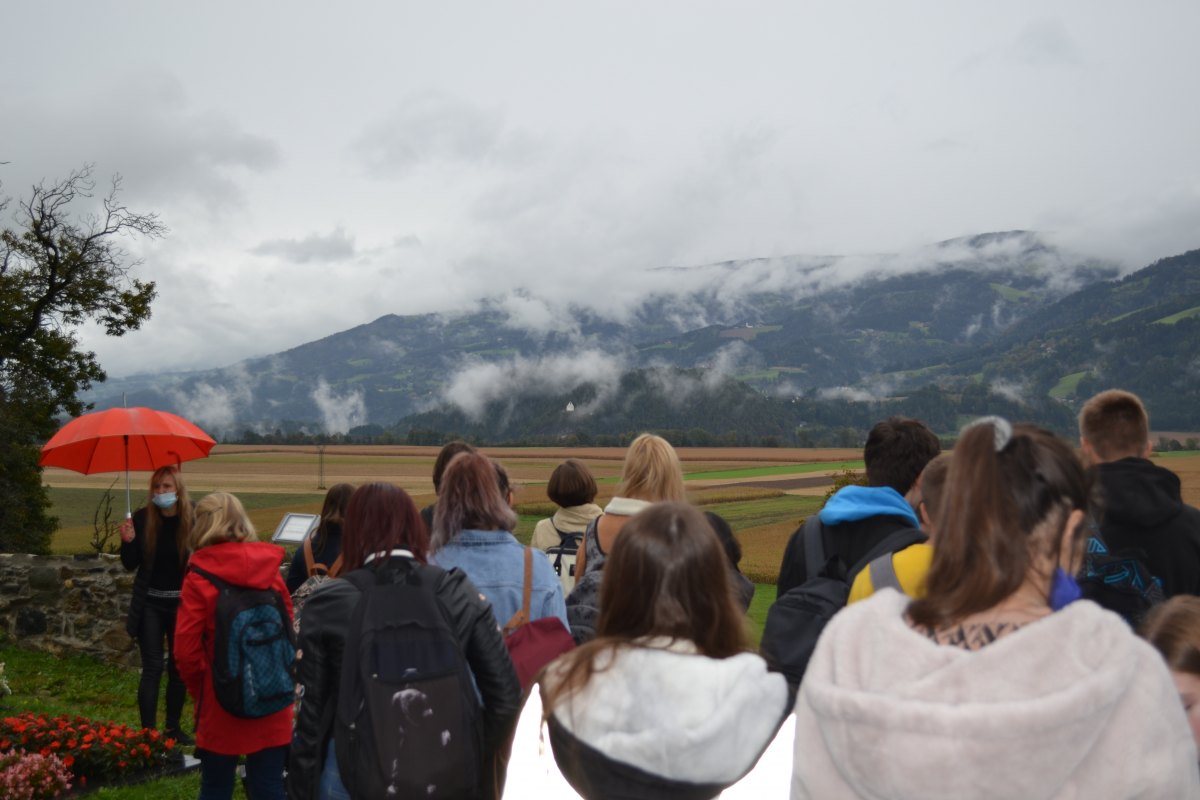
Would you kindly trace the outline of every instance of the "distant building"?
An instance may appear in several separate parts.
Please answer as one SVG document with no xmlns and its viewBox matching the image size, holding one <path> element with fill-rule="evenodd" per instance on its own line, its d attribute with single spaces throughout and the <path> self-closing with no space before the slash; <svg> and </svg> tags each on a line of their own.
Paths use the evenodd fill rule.
<svg viewBox="0 0 1200 800">
<path fill-rule="evenodd" d="M 566 413 L 572 412 L 575 410 L 575 406 L 573 402 L 568 402 L 565 408 Z"/>
</svg>

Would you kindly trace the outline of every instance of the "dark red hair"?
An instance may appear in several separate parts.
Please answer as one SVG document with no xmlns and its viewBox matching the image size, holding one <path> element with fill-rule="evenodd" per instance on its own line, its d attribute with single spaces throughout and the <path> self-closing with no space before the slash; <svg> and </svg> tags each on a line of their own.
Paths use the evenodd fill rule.
<svg viewBox="0 0 1200 800">
<path fill-rule="evenodd" d="M 372 554 L 399 548 L 410 550 L 418 561 L 425 564 L 429 546 L 429 534 L 411 497 L 402 489 L 388 483 L 376 482 L 362 485 L 351 495 L 344 514 L 342 536 L 342 553 L 345 571 L 360 568 Z"/>
</svg>

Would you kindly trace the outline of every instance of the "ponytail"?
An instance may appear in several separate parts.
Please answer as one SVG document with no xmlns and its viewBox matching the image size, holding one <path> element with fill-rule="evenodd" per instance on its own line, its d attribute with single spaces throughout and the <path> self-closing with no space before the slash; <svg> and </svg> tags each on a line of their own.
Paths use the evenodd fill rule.
<svg viewBox="0 0 1200 800">
<path fill-rule="evenodd" d="M 1031 425 L 1012 425 L 999 418 L 985 418 L 965 428 L 954 451 L 938 513 L 938 535 L 931 566 L 926 578 L 926 596 L 909 604 L 908 615 L 915 625 L 938 629 L 996 605 L 1020 588 L 1033 564 L 1033 534 L 1044 529 L 1043 523 L 1052 522 L 1054 531 L 1048 552 L 1056 559 L 1062 548 L 1062 523 L 1071 509 L 1089 509 L 1093 479 L 1068 444 L 1049 432 Z"/>
</svg>

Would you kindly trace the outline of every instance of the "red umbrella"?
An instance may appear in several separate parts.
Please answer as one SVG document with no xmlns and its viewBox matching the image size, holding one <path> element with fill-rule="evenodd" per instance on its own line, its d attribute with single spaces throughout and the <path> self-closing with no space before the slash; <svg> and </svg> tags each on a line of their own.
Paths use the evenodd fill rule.
<svg viewBox="0 0 1200 800">
<path fill-rule="evenodd" d="M 127 516 L 129 511 L 129 471 L 152 471 L 164 466 L 206 457 L 216 441 L 195 425 L 173 414 L 140 407 L 130 408 L 114 408 L 84 415 L 67 423 L 42 447 L 39 465 L 58 467 L 86 474 L 122 471 L 127 473 Z"/>
</svg>

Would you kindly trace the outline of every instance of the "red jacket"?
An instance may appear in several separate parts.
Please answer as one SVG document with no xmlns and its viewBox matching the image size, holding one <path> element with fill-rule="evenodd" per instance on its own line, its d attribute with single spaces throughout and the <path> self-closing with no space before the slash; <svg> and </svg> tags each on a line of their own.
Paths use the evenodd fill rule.
<svg viewBox="0 0 1200 800">
<path fill-rule="evenodd" d="M 177 616 L 174 654 L 178 670 L 195 702 L 196 748 L 224 755 L 250 754 L 269 747 L 287 745 L 291 739 L 293 710 L 291 705 L 269 716 L 257 719 L 236 718 L 221 707 L 215 698 L 211 669 L 213 650 L 217 588 L 203 576 L 189 570 L 183 581 L 181 602 Z M 272 588 L 283 596 L 291 617 L 291 600 L 279 571 L 284 554 L 282 547 L 267 542 L 231 542 L 208 546 L 192 554 L 189 564 L 202 568 L 233 584 L 259 589 Z"/>
</svg>

